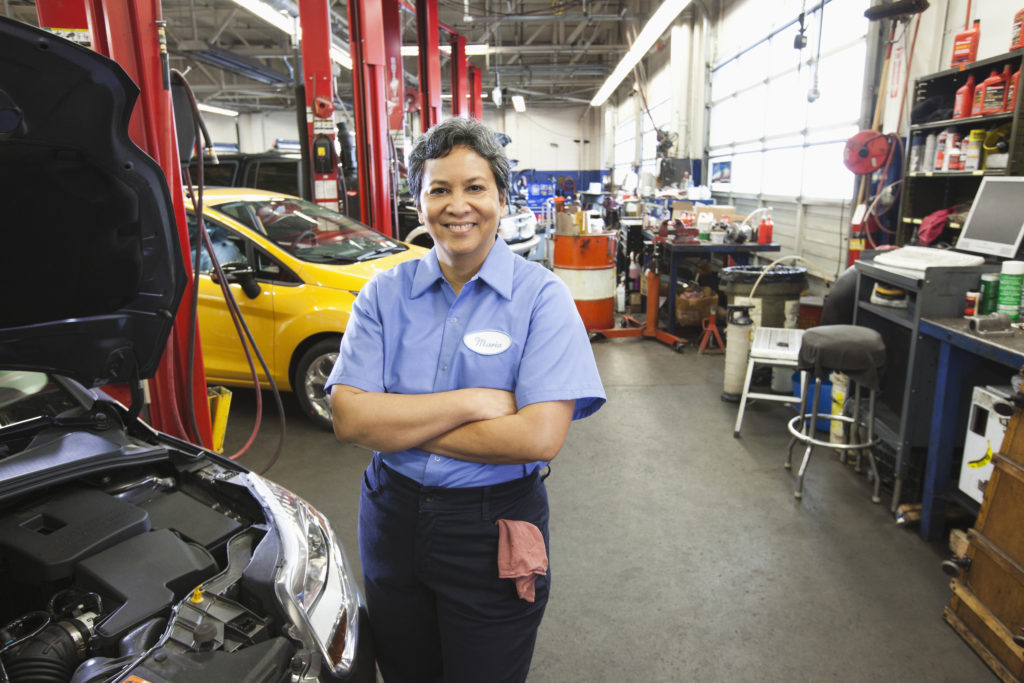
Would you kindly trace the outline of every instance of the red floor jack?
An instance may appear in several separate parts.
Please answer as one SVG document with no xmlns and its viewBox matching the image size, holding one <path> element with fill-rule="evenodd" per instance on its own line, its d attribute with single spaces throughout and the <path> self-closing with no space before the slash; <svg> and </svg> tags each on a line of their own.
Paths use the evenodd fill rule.
<svg viewBox="0 0 1024 683">
<path fill-rule="evenodd" d="M 678 352 L 682 352 L 684 345 L 688 343 L 686 339 L 673 335 L 658 328 L 658 319 L 660 279 L 658 268 L 658 258 L 657 245 L 655 245 L 647 275 L 646 321 L 641 322 L 630 316 L 626 316 L 622 319 L 625 327 L 590 331 L 591 339 L 599 337 L 615 338 L 630 337 L 652 338 L 671 346 Z"/>
</svg>

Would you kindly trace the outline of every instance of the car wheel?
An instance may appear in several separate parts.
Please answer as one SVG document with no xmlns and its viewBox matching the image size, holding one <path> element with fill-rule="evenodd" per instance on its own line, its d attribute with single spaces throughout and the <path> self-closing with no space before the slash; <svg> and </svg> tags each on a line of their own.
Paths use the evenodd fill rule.
<svg viewBox="0 0 1024 683">
<path fill-rule="evenodd" d="M 340 343 L 337 338 L 322 340 L 312 345 L 301 357 L 296 367 L 292 385 L 299 404 L 304 413 L 316 424 L 328 430 L 332 429 L 330 398 L 325 394 L 324 386 L 338 356 Z"/>
</svg>

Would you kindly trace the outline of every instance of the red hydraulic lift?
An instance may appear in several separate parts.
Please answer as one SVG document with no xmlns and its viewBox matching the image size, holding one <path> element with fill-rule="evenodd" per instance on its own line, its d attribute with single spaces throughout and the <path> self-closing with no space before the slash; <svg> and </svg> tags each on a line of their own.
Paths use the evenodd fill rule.
<svg viewBox="0 0 1024 683">
<path fill-rule="evenodd" d="M 299 14 L 302 38 L 301 43 L 302 66 L 306 113 L 307 137 L 309 147 L 311 168 L 307 169 L 313 198 L 316 203 L 335 211 L 339 210 L 337 157 L 335 153 L 334 91 L 334 80 L 330 53 L 331 39 L 329 0 L 298 0 Z"/>
<path fill-rule="evenodd" d="M 441 120 L 441 89 L 439 33 L 439 18 L 436 0 L 416 0 L 416 12 L 419 54 L 419 82 L 421 93 L 421 126 L 423 133 Z"/>
<path fill-rule="evenodd" d="M 467 117 L 469 113 L 467 67 L 466 54 L 466 38 L 459 34 L 453 34 L 450 39 L 451 49 L 451 83 L 452 105 L 452 115 L 456 117 Z"/>
<path fill-rule="evenodd" d="M 161 166 L 167 178 L 173 204 L 187 280 L 183 301 L 190 301 L 194 286 L 186 218 L 173 116 L 165 36 L 159 0 L 37 0 L 37 11 L 41 27 L 76 29 L 88 28 L 93 49 L 117 62 L 140 88 L 141 94 L 131 115 L 129 132 L 132 140 Z M 150 386 L 150 422 L 157 429 L 190 441 L 197 440 L 207 447 L 212 447 L 211 426 L 204 370 L 198 332 L 193 335 L 189 306 L 181 305 L 177 313 L 174 326 L 163 357 Z M 198 434 L 192 435 L 181 417 L 188 415 L 188 349 L 194 346 L 194 361 L 191 375 L 192 401 Z"/>
<path fill-rule="evenodd" d="M 482 121 L 482 77 L 479 69 L 470 62 L 468 65 L 468 75 L 470 96 L 469 101 L 469 116 L 479 121 Z"/>
<path fill-rule="evenodd" d="M 363 221 L 386 235 L 394 235 L 390 196 L 388 131 L 389 123 L 387 112 L 388 62 L 385 47 L 384 4 L 394 4 L 393 0 L 362 0 L 348 3 L 350 46 L 353 68 L 354 102 L 361 205 Z"/>
</svg>

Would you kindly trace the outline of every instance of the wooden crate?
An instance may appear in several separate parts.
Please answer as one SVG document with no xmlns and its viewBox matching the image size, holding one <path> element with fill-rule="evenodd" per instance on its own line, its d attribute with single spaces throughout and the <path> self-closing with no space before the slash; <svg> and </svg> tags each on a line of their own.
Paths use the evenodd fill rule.
<svg viewBox="0 0 1024 683">
<path fill-rule="evenodd" d="M 951 582 L 952 598 L 944 613 L 945 619 L 1003 681 L 1024 681 L 1024 647 L 1013 639 L 1024 636 L 1024 464 L 1024 413 L 1017 409 L 1012 418 L 1000 452 L 993 457 L 994 467 L 974 528 L 968 531 L 966 553 L 971 562 L 961 577 Z"/>
</svg>

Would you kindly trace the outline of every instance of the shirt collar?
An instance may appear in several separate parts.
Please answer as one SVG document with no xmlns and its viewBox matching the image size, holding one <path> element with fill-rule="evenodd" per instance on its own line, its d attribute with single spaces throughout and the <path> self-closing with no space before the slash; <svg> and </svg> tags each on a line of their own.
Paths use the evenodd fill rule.
<svg viewBox="0 0 1024 683">
<path fill-rule="evenodd" d="M 505 299 L 511 300 L 513 276 L 516 256 L 502 238 L 497 238 L 492 248 L 474 279 L 479 278 Z M 419 260 L 413 279 L 410 296 L 415 299 L 437 282 L 444 279 L 437 257 L 436 250 L 432 248 L 426 255 Z"/>
</svg>

